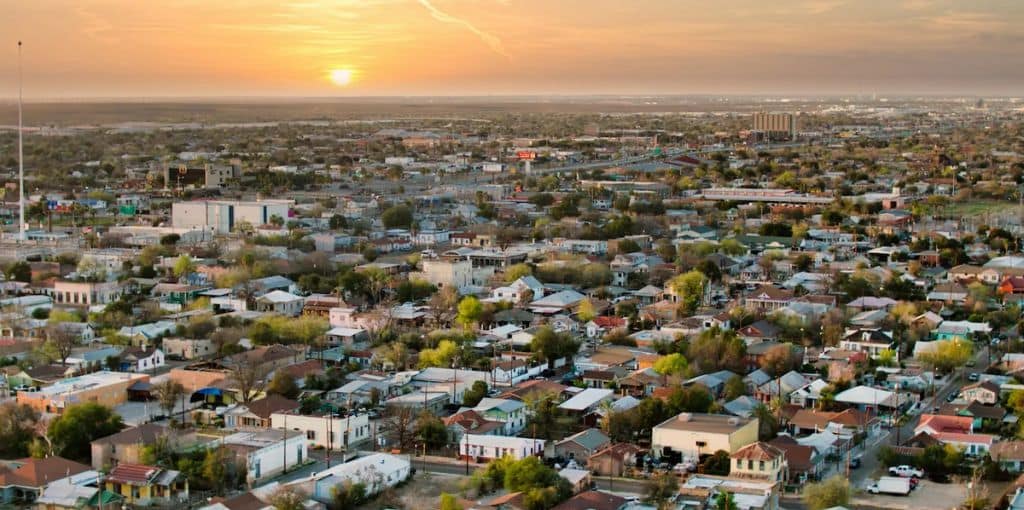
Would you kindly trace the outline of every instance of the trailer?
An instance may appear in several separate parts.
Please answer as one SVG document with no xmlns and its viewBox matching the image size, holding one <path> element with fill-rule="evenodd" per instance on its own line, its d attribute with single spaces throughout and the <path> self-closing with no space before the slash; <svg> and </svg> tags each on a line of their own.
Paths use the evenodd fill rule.
<svg viewBox="0 0 1024 510">
<path fill-rule="evenodd" d="M 910 478 L 884 476 L 879 478 L 876 482 L 867 487 L 868 492 L 875 494 L 886 494 L 906 496 L 911 492 L 912 487 Z"/>
</svg>

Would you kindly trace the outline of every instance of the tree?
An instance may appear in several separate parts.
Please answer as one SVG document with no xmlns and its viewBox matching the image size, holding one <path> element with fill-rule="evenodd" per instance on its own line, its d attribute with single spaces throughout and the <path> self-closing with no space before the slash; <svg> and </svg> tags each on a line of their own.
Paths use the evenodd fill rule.
<svg viewBox="0 0 1024 510">
<path fill-rule="evenodd" d="M 579 304 L 576 312 L 577 318 L 580 322 L 584 324 L 593 320 L 596 316 L 595 308 L 592 302 L 588 299 L 583 299 Z"/>
<path fill-rule="evenodd" d="M 454 495 L 444 492 L 440 495 L 440 510 L 462 510 L 462 507 L 458 503 L 457 499 Z"/>
<path fill-rule="evenodd" d="M 269 499 L 269 502 L 275 510 L 305 510 L 306 495 L 300 492 L 292 486 L 282 486 L 273 493 Z"/>
<path fill-rule="evenodd" d="M 386 228 L 390 229 L 397 228 L 410 228 L 413 222 L 413 215 L 409 206 L 405 204 L 397 204 L 384 211 L 381 216 L 381 220 Z"/>
<path fill-rule="evenodd" d="M 531 351 L 540 360 L 550 362 L 569 356 L 575 355 L 579 349 L 580 343 L 574 339 L 569 334 L 555 332 L 551 327 L 546 325 L 539 328 L 534 334 L 530 347 Z"/>
<path fill-rule="evenodd" d="M 451 362 L 459 352 L 458 346 L 451 340 L 441 340 L 435 349 L 422 349 L 419 354 L 419 368 L 438 367 L 446 367 L 450 366 Z"/>
<path fill-rule="evenodd" d="M 262 377 L 255 363 L 247 353 L 241 353 L 233 357 L 229 365 L 228 373 L 230 382 L 235 385 L 238 392 L 239 399 L 245 404 L 251 403 L 261 389 L 262 385 Z"/>
<path fill-rule="evenodd" d="M 464 392 L 463 397 L 463 406 L 471 408 L 475 407 L 480 401 L 488 395 L 488 387 L 487 383 L 481 380 L 476 380 L 469 389 Z"/>
<path fill-rule="evenodd" d="M 720 491 L 715 500 L 715 510 L 738 510 L 733 493 L 726 491 Z"/>
<path fill-rule="evenodd" d="M 691 270 L 672 279 L 669 283 L 670 287 L 676 295 L 680 304 L 680 311 L 685 315 L 692 315 L 698 308 L 702 302 L 704 289 L 707 283 L 707 279 L 704 274 L 696 270 Z"/>
<path fill-rule="evenodd" d="M 458 313 L 456 317 L 456 322 L 460 324 L 467 329 L 470 329 L 480 318 L 483 312 L 483 304 L 474 296 L 466 296 L 458 303 Z"/>
<path fill-rule="evenodd" d="M 687 368 L 688 363 L 685 357 L 679 353 L 672 353 L 661 357 L 656 361 L 653 366 L 654 371 L 666 378 L 669 376 L 679 375 Z"/>
<path fill-rule="evenodd" d="M 670 471 L 659 472 L 652 478 L 647 490 L 647 501 L 659 507 L 664 504 L 672 497 L 679 492 L 678 477 Z"/>
<path fill-rule="evenodd" d="M 798 367 L 800 362 L 792 345 L 790 344 L 779 344 L 768 349 L 761 358 L 761 368 L 766 372 L 774 377 L 778 377 Z"/>
<path fill-rule="evenodd" d="M 724 397 L 726 401 L 730 401 L 746 394 L 746 386 L 741 377 L 737 375 L 734 375 L 726 382 L 724 390 Z"/>
<path fill-rule="evenodd" d="M 31 282 L 32 277 L 31 267 L 26 261 L 19 261 L 8 266 L 5 272 L 7 279 L 26 283 Z"/>
<path fill-rule="evenodd" d="M 180 255 L 173 266 L 173 272 L 176 277 L 181 278 L 185 278 L 195 271 L 195 264 L 191 257 L 187 255 Z"/>
<path fill-rule="evenodd" d="M 366 485 L 362 482 L 357 482 L 353 483 L 350 479 L 332 489 L 332 508 L 344 509 L 355 508 L 359 507 L 368 501 L 368 495 Z"/>
<path fill-rule="evenodd" d="M 217 494 L 223 494 L 229 489 L 233 489 L 239 482 L 239 474 L 240 470 L 234 460 L 232 452 L 226 447 L 223 445 L 207 450 L 200 467 L 200 472 L 205 483 Z"/>
<path fill-rule="evenodd" d="M 29 448 L 35 435 L 34 428 L 40 416 L 33 408 L 25 404 L 18 404 L 12 400 L 0 404 L 0 458 L 21 458 L 29 455 Z"/>
<path fill-rule="evenodd" d="M 964 366 L 971 357 L 973 349 L 972 345 L 969 341 L 958 339 L 947 340 L 939 341 L 933 351 L 923 353 L 918 357 L 923 362 L 942 372 L 948 372 L 958 367 Z"/>
<path fill-rule="evenodd" d="M 182 384 L 172 379 L 167 379 L 159 383 L 153 385 L 152 391 L 156 396 L 159 404 L 165 415 L 170 416 L 178 402 L 184 397 L 186 390 Z"/>
<path fill-rule="evenodd" d="M 413 409 L 408 406 L 389 406 L 384 414 L 380 430 L 386 431 L 387 437 L 394 447 L 404 450 L 408 450 L 412 448 L 415 437 L 415 425 L 417 417 Z"/>
<path fill-rule="evenodd" d="M 267 388 L 267 392 L 271 394 L 276 394 L 289 399 L 296 399 L 301 391 L 294 378 L 284 370 L 277 370 Z"/>
<path fill-rule="evenodd" d="M 65 366 L 67 358 L 71 355 L 73 349 L 79 342 L 79 338 L 73 329 L 63 325 L 60 321 L 52 317 L 48 322 L 45 332 L 46 334 L 46 341 L 43 347 L 47 356 Z"/>
<path fill-rule="evenodd" d="M 518 263 L 520 264 L 515 264 L 507 268 L 504 274 L 504 279 L 506 283 L 510 283 L 514 282 L 520 278 L 532 275 L 532 268 L 528 265 L 524 263 Z"/>
<path fill-rule="evenodd" d="M 759 404 L 752 410 L 752 415 L 758 418 L 759 434 L 759 440 L 766 441 L 773 439 L 777 436 L 779 426 L 779 422 L 777 417 L 767 405 L 763 404 Z"/>
<path fill-rule="evenodd" d="M 439 448 L 447 444 L 448 436 L 447 428 L 439 417 L 433 414 L 428 411 L 424 410 L 417 420 L 415 427 L 415 434 L 420 441 L 430 448 Z"/>
<path fill-rule="evenodd" d="M 93 440 L 119 432 L 123 427 L 121 416 L 115 413 L 109 408 L 99 404 L 90 402 L 74 405 L 65 409 L 63 413 L 49 423 L 47 435 L 52 445 L 54 453 L 65 458 L 79 462 L 88 462 L 91 457 L 91 448 L 90 444 Z"/>
<path fill-rule="evenodd" d="M 731 470 L 731 459 L 729 453 L 724 450 L 718 450 L 704 460 L 702 464 L 702 472 L 706 474 L 722 476 L 728 476 Z"/>
<path fill-rule="evenodd" d="M 803 501 L 809 510 L 824 510 L 832 507 L 848 505 L 850 495 L 850 488 L 849 481 L 841 475 L 835 475 L 824 481 L 817 483 L 806 484 L 804 488 Z"/>
<path fill-rule="evenodd" d="M 746 343 L 738 337 L 734 330 L 723 331 L 715 327 L 702 332 L 690 342 L 686 349 L 686 356 L 691 366 L 700 374 L 713 372 L 724 369 L 740 372 L 743 368 L 746 351 Z"/>
</svg>

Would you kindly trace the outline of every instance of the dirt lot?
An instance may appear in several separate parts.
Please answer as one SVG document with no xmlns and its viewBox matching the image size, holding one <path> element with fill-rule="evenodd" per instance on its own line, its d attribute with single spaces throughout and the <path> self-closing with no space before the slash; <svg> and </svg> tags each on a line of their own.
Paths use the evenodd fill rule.
<svg viewBox="0 0 1024 510">
<path fill-rule="evenodd" d="M 461 476 L 418 472 L 411 482 L 383 494 L 370 503 L 361 507 L 366 510 L 401 509 L 411 510 L 429 508 L 438 508 L 441 493 L 446 492 L 459 496 L 460 481 L 465 478 Z"/>
</svg>

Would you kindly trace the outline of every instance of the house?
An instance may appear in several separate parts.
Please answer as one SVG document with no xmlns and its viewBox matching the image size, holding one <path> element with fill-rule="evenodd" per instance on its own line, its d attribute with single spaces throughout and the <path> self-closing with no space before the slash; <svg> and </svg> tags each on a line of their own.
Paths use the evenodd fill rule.
<svg viewBox="0 0 1024 510">
<path fill-rule="evenodd" d="M 103 470 L 121 463 L 138 464 L 142 461 L 142 451 L 145 446 L 155 444 L 159 438 L 171 438 L 175 435 L 174 431 L 156 423 L 147 423 L 136 427 L 132 427 L 115 434 L 91 441 L 91 460 L 93 468 L 97 470 Z"/>
<path fill-rule="evenodd" d="M 69 477 L 91 471 L 91 467 L 56 456 L 52 456 L 40 459 L 30 458 L 11 461 L 0 464 L 0 504 L 9 505 L 27 505 L 35 500 L 49 484 Z"/>
<path fill-rule="evenodd" d="M 164 338 L 162 342 L 162 348 L 167 356 L 187 360 L 192 360 L 216 354 L 215 344 L 210 339 Z"/>
<path fill-rule="evenodd" d="M 893 392 L 867 386 L 861 385 L 847 389 L 835 396 L 835 401 L 855 407 L 862 411 L 872 410 L 876 411 L 881 408 L 897 409 L 905 401 L 905 397 Z"/>
<path fill-rule="evenodd" d="M 552 510 L 622 510 L 629 507 L 629 501 L 622 497 L 611 493 L 593 490 L 589 490 L 580 493 L 552 508 Z"/>
<path fill-rule="evenodd" d="M 959 396 L 968 402 L 977 402 L 987 405 L 996 405 L 999 401 L 1000 391 L 1000 387 L 993 382 L 986 380 L 967 385 L 962 388 Z"/>
<path fill-rule="evenodd" d="M 612 316 L 599 316 L 586 323 L 584 327 L 587 337 L 593 339 L 601 337 L 606 333 L 616 329 L 628 327 L 628 318 Z"/>
<path fill-rule="evenodd" d="M 508 456 L 516 460 L 520 460 L 529 456 L 535 456 L 543 454 L 546 440 L 495 435 L 464 434 L 459 444 L 459 454 L 461 458 L 469 457 L 479 462 L 492 460 Z"/>
<path fill-rule="evenodd" d="M 638 459 L 642 459 L 643 449 L 636 445 L 629 443 L 616 443 L 592 454 L 587 461 L 587 467 L 596 474 L 603 476 L 622 476 L 628 469 L 636 467 Z"/>
<path fill-rule="evenodd" d="M 800 444 L 789 435 L 780 435 L 769 442 L 770 445 L 784 452 L 788 472 L 782 476 L 791 483 L 803 483 L 809 480 L 817 480 L 825 470 L 825 455 L 821 454 L 813 447 Z"/>
<path fill-rule="evenodd" d="M 754 311 L 768 313 L 787 306 L 796 296 L 793 292 L 785 289 L 781 289 L 768 285 L 762 285 L 745 297 L 744 302 L 747 308 Z"/>
<path fill-rule="evenodd" d="M 354 345 L 369 340 L 369 333 L 363 328 L 333 327 L 325 333 L 325 338 L 330 345 L 340 345 L 351 348 Z"/>
<path fill-rule="evenodd" d="M 313 475 L 314 480 L 312 498 L 318 502 L 329 504 L 333 502 L 335 489 L 346 484 L 363 483 L 368 496 L 376 495 L 388 488 L 393 487 L 407 480 L 411 474 L 411 461 L 403 456 L 392 455 L 383 453 L 373 453 L 362 457 L 330 467 Z"/>
<path fill-rule="evenodd" d="M 245 466 L 247 483 L 255 485 L 265 479 L 273 478 L 287 469 L 292 469 L 302 465 L 309 459 L 308 452 L 309 441 L 304 432 L 292 430 L 262 430 L 254 432 L 239 432 L 223 438 L 223 444 L 233 452 L 236 458 Z"/>
<path fill-rule="evenodd" d="M 996 443 L 992 445 L 988 452 L 991 459 L 995 462 L 1002 468 L 1010 473 L 1017 474 L 1024 471 L 1024 441 L 1011 440 Z"/>
<path fill-rule="evenodd" d="M 597 410 L 603 402 L 609 401 L 613 399 L 614 391 L 609 389 L 587 388 L 577 394 L 571 398 L 559 404 L 559 408 L 570 413 L 584 416 Z"/>
<path fill-rule="evenodd" d="M 713 508 L 717 500 L 718 493 L 727 492 L 731 494 L 737 508 L 748 510 L 779 510 L 780 486 L 777 482 L 763 481 L 731 476 L 725 477 L 701 474 L 693 474 L 680 483 L 680 491 L 676 503 L 683 508 Z"/>
<path fill-rule="evenodd" d="M 297 409 L 293 408 L 272 413 L 270 421 L 270 427 L 277 430 L 301 431 L 312 446 L 334 451 L 339 450 L 347 451 L 359 447 L 372 440 L 372 432 L 368 413 L 361 413 L 351 409 L 347 412 L 316 411 L 312 413 L 304 414 L 299 413 Z"/>
<path fill-rule="evenodd" d="M 915 434 L 919 434 L 923 433 L 934 436 L 936 434 L 944 433 L 973 434 L 973 420 L 968 417 L 940 415 L 926 413 L 921 415 L 919 423 L 914 429 Z"/>
<path fill-rule="evenodd" d="M 516 435 L 526 426 L 526 407 L 524 403 L 517 400 L 496 398 L 484 398 L 472 409 L 488 420 L 501 422 L 505 424 L 503 432 L 506 435 Z"/>
<path fill-rule="evenodd" d="M 854 329 L 845 331 L 844 336 L 840 341 L 839 348 L 854 351 L 863 352 L 874 359 L 878 359 L 884 351 L 892 352 L 895 361 L 898 361 L 898 351 L 895 347 L 892 331 L 884 331 L 880 329 Z"/>
<path fill-rule="evenodd" d="M 551 315 L 556 313 L 568 311 L 576 306 L 587 297 L 582 294 L 572 289 L 566 289 L 533 301 L 529 305 L 530 310 L 536 313 Z"/>
<path fill-rule="evenodd" d="M 443 421 L 448 431 L 451 442 L 458 443 L 465 434 L 488 435 L 502 435 L 506 425 L 504 422 L 488 420 L 479 413 L 473 410 L 465 410 L 443 419 Z"/>
<path fill-rule="evenodd" d="M 97 472 L 91 471 L 63 478 L 49 483 L 35 501 L 36 508 L 43 510 L 71 510 L 88 509 L 100 507 L 115 508 L 123 504 L 123 498 L 117 495 L 97 487 Z"/>
<path fill-rule="evenodd" d="M 720 450 L 732 453 L 747 445 L 757 441 L 759 421 L 755 418 L 747 419 L 726 415 L 695 413 L 681 413 L 655 426 L 652 431 L 652 453 L 657 457 L 679 455 L 687 459 L 696 459 L 705 454 L 710 454 Z"/>
<path fill-rule="evenodd" d="M 879 424 L 878 418 L 872 413 L 859 411 L 855 409 L 848 409 L 841 411 L 825 411 L 814 409 L 799 409 L 787 420 L 794 435 L 798 435 L 828 431 L 840 436 L 848 437 L 858 433 L 876 428 Z"/>
<path fill-rule="evenodd" d="M 786 464 L 786 457 L 783 451 L 768 443 L 757 441 L 741 448 L 730 455 L 732 466 L 730 473 L 730 477 L 736 477 L 762 480 L 784 484 L 786 480 L 785 476 L 788 471 Z"/>
<path fill-rule="evenodd" d="M 120 357 L 120 370 L 124 372 L 144 372 L 153 371 L 165 365 L 165 358 L 164 353 L 161 349 L 154 347 L 149 348 L 131 347 L 121 352 Z"/>
<path fill-rule="evenodd" d="M 276 394 L 268 394 L 266 397 L 252 401 L 247 404 L 241 403 L 235 405 L 223 412 L 224 425 L 225 429 L 265 429 L 270 428 L 272 415 L 277 412 L 294 410 L 300 406 L 298 402 Z"/>
<path fill-rule="evenodd" d="M 582 465 L 588 462 L 591 455 L 608 447 L 611 443 L 607 435 L 597 429 L 589 428 L 555 442 L 548 443 L 545 453 L 545 457 L 573 460 Z"/>
<path fill-rule="evenodd" d="M 780 329 L 776 326 L 765 320 L 759 320 L 751 324 L 737 329 L 737 334 L 748 346 L 757 343 L 777 340 Z"/>
<path fill-rule="evenodd" d="M 285 291 L 275 290 L 256 298 L 256 310 L 261 312 L 276 313 L 282 315 L 296 317 L 302 313 L 304 298 Z"/>
<path fill-rule="evenodd" d="M 180 472 L 147 465 L 122 463 L 114 467 L 103 480 L 105 489 L 121 496 L 127 504 L 142 506 L 157 505 L 161 504 L 165 505 L 187 501 L 189 493 L 188 481 Z"/>
</svg>

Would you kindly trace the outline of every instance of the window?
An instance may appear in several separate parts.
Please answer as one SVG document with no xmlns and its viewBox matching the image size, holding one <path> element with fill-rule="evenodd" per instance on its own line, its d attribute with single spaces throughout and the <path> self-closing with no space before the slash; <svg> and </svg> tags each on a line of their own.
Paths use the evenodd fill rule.
<svg viewBox="0 0 1024 510">
<path fill-rule="evenodd" d="M 760 471 L 764 471 L 765 469 L 765 462 L 763 461 L 759 461 L 759 469 Z"/>
<path fill-rule="evenodd" d="M 307 430 L 306 432 L 306 436 L 308 440 L 315 440 L 316 438 L 316 432 L 313 430 Z"/>
<path fill-rule="evenodd" d="M 753 470 L 753 462 L 752 460 L 748 460 L 747 465 L 747 469 L 749 470 Z"/>
</svg>

